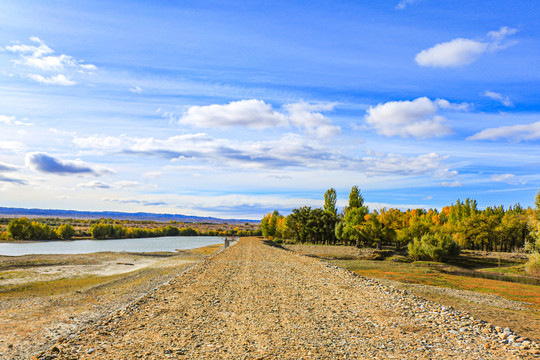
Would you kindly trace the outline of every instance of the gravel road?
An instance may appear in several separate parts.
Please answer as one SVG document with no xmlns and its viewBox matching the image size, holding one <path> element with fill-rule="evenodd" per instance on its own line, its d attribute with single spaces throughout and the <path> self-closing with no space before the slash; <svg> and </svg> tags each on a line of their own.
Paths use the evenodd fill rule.
<svg viewBox="0 0 540 360">
<path fill-rule="evenodd" d="M 38 359 L 322 359 L 508 359 L 537 358 L 540 350 L 537 344 L 514 333 L 508 328 L 497 328 L 470 315 L 420 298 L 390 286 L 357 276 L 347 271 L 308 257 L 266 245 L 256 238 L 245 238 L 239 243 L 208 259 L 124 309 L 70 338 L 61 340 L 46 352 L 36 355 Z"/>
</svg>

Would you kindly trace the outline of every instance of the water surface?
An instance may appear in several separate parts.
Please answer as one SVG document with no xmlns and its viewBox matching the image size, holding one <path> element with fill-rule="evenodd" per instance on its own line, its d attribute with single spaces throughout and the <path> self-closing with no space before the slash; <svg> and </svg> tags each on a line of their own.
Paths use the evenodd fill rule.
<svg viewBox="0 0 540 360">
<path fill-rule="evenodd" d="M 170 237 L 163 237 L 128 239 L 96 240 L 56 241 L 45 241 L 25 243 L 0 243 L 0 255 L 17 256 L 31 254 L 78 254 L 111 251 L 114 252 L 160 252 L 162 251 L 173 252 L 177 250 L 186 250 L 210 245 L 223 243 L 223 238 L 218 236 L 172 236 Z"/>
</svg>

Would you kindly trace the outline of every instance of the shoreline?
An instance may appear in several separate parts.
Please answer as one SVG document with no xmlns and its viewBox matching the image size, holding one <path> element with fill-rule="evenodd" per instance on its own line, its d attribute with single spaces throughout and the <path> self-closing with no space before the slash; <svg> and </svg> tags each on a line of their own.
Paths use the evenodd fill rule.
<svg viewBox="0 0 540 360">
<path fill-rule="evenodd" d="M 21 257 L 0 256 L 0 348 L 0 352 L 11 359 L 25 359 L 48 348 L 60 338 L 67 338 L 116 311 L 123 308 L 189 269 L 223 248 L 222 243 L 171 253 L 124 253 L 106 252 L 86 254 L 60 255 L 25 255 Z"/>
<path fill-rule="evenodd" d="M 155 239 L 171 237 L 188 237 L 193 238 L 216 237 L 220 237 L 224 238 L 227 236 L 215 235 L 180 235 L 176 236 L 167 236 L 145 237 L 140 238 L 136 237 L 127 238 L 109 239 L 98 239 L 91 237 L 82 237 L 67 239 L 61 239 L 39 240 L 0 240 L 0 244 L 13 244 L 36 243 L 62 242 L 73 242 L 82 240 L 103 241 L 119 240 L 140 239 Z"/>
</svg>

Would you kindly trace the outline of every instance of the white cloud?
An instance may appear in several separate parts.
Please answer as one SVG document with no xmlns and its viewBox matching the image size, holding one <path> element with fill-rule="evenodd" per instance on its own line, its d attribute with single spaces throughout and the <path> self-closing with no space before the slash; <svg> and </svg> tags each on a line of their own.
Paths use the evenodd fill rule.
<svg viewBox="0 0 540 360">
<path fill-rule="evenodd" d="M 498 182 L 504 182 L 510 184 L 518 184 L 516 183 L 524 184 L 525 182 L 518 180 L 514 174 L 495 174 L 497 175 L 492 175 L 490 178 L 491 181 Z"/>
<path fill-rule="evenodd" d="M 11 172 L 18 171 L 19 169 L 17 166 L 1 162 L 0 163 L 0 172 Z"/>
<path fill-rule="evenodd" d="M 271 105 L 261 100 L 252 99 L 248 100 L 234 101 L 225 105 L 191 106 L 180 119 L 180 123 L 206 128 L 243 126 L 251 128 L 262 129 L 287 125 L 287 120 L 284 115 L 274 110 Z"/>
<path fill-rule="evenodd" d="M 369 156 L 363 157 L 360 166 L 368 176 L 379 175 L 398 175 L 411 176 L 428 175 L 439 178 L 450 178 L 457 175 L 457 171 L 450 170 L 441 163 L 449 158 L 446 156 L 442 156 L 436 153 L 432 153 L 415 156 L 406 156 L 398 154 L 381 154 L 368 152 Z"/>
<path fill-rule="evenodd" d="M 305 129 L 308 132 L 322 138 L 337 135 L 341 133 L 341 128 L 332 124 L 331 120 L 323 115 L 321 112 L 333 110 L 336 104 L 335 103 L 325 104 L 311 104 L 303 102 L 289 104 L 284 106 L 288 113 L 288 119 L 296 127 Z"/>
<path fill-rule="evenodd" d="M 137 181 L 133 181 L 123 180 L 122 181 L 118 181 L 114 183 L 115 187 L 117 187 L 123 189 L 130 189 L 139 188 L 141 187 L 141 183 Z"/>
<path fill-rule="evenodd" d="M 204 128 L 225 127 L 244 127 L 258 129 L 263 129 L 275 127 L 284 127 L 292 125 L 303 130 L 307 133 L 319 137 L 328 137 L 341 133 L 340 127 L 333 125 L 330 119 L 324 116 L 322 112 L 334 110 L 335 104 L 311 104 L 302 102 L 284 105 L 285 112 L 280 112 L 262 100 L 253 99 L 236 101 L 224 105 L 190 106 L 180 119 L 179 123 Z M 162 116 L 172 118 L 173 114 L 166 112 Z"/>
<path fill-rule="evenodd" d="M 21 121 L 16 120 L 16 116 L 12 116 L 0 115 L 0 123 L 2 123 L 8 125 L 28 126 L 33 125 L 32 123 Z M 22 120 L 26 120 L 28 119 L 24 119 Z"/>
<path fill-rule="evenodd" d="M 19 57 L 11 61 L 16 65 L 21 65 L 35 70 L 40 70 L 45 73 L 56 72 L 57 74 L 52 76 L 42 75 L 44 74 L 28 73 L 24 76 L 40 83 L 45 84 L 68 86 L 77 84 L 64 73 L 71 71 L 77 73 L 89 73 L 98 69 L 94 64 L 88 64 L 81 60 L 76 59 L 71 56 L 65 54 L 51 55 L 55 52 L 40 39 L 36 37 L 29 38 L 34 44 L 29 45 L 23 44 L 18 44 L 4 47 L 4 50 L 17 54 Z"/>
<path fill-rule="evenodd" d="M 463 186 L 461 182 L 457 181 L 452 181 L 454 182 L 442 182 L 441 181 L 440 186 L 447 187 L 459 187 Z"/>
<path fill-rule="evenodd" d="M 44 44 L 39 38 L 35 37 L 30 38 L 31 41 L 39 44 L 39 46 L 34 45 L 30 45 L 18 44 L 10 46 L 6 46 L 4 49 L 11 52 L 23 54 L 28 54 L 29 52 L 31 56 L 36 57 L 44 57 L 42 56 L 55 52 L 51 48 Z"/>
<path fill-rule="evenodd" d="M 502 103 L 504 106 L 509 107 L 513 106 L 513 104 L 511 100 L 510 100 L 508 96 L 503 96 L 503 95 L 499 93 L 487 90 L 482 94 L 485 96 L 498 101 Z"/>
<path fill-rule="evenodd" d="M 397 4 L 395 8 L 399 10 L 405 9 L 408 5 L 411 5 L 419 1 L 417 0 L 400 0 L 398 4 Z"/>
<path fill-rule="evenodd" d="M 447 135 L 453 132 L 452 128 L 443 123 L 447 120 L 436 112 L 441 108 L 449 109 L 450 105 L 448 101 L 440 99 L 432 101 L 426 97 L 422 97 L 411 101 L 393 101 L 368 108 L 366 117 L 365 117 L 367 124 L 374 128 L 379 134 L 389 137 L 393 136 L 423 138 L 439 137 Z"/>
<path fill-rule="evenodd" d="M 494 47 L 498 49 L 503 49 L 514 43 L 503 43 L 506 37 L 516 34 L 518 31 L 517 29 L 506 27 L 508 26 L 504 26 L 499 29 L 500 30 L 492 31 L 488 32 L 487 36 L 493 41 L 489 44 L 492 48 Z"/>
<path fill-rule="evenodd" d="M 76 186 L 82 188 L 97 189 L 108 189 L 112 187 L 108 184 L 98 181 L 88 181 L 90 182 L 82 183 L 81 183 Z"/>
<path fill-rule="evenodd" d="M 130 88 L 129 87 L 129 91 L 133 93 L 140 94 L 144 91 L 143 90 L 141 87 L 137 86 L 134 87 Z"/>
<path fill-rule="evenodd" d="M 201 133 L 174 136 L 165 139 L 120 137 L 114 143 L 108 135 L 101 138 L 96 135 L 89 138 L 78 138 L 74 140 L 75 144 L 86 149 L 106 150 L 111 153 L 117 153 L 164 158 L 181 164 L 175 165 L 174 169 L 199 174 L 210 166 L 214 169 L 221 168 L 233 168 L 240 171 L 261 170 L 272 171 L 278 169 L 302 169 L 347 170 L 364 173 L 368 175 L 389 175 L 413 176 L 424 175 L 447 178 L 455 176 L 457 172 L 449 169 L 444 163 L 449 157 L 433 153 L 415 156 L 406 156 L 394 154 L 377 154 L 369 153 L 365 158 L 350 157 L 343 154 L 334 147 L 325 147 L 320 142 L 294 134 L 288 134 L 277 140 L 265 141 L 235 141 L 227 139 L 216 139 Z M 155 173 L 146 173 L 146 177 L 153 177 Z M 174 168 L 170 165 L 167 170 Z"/>
<path fill-rule="evenodd" d="M 518 30 L 506 27 L 502 27 L 498 30 L 489 32 L 487 35 L 488 40 L 484 41 L 475 40 L 463 38 L 458 38 L 450 41 L 437 44 L 430 48 L 422 51 L 416 55 L 415 60 L 419 66 L 438 67 L 457 67 L 469 64 L 477 60 L 482 55 L 486 53 L 504 49 L 511 45 L 511 42 L 505 42 L 506 37 L 515 34 Z"/>
<path fill-rule="evenodd" d="M 490 140 L 507 139 L 513 141 L 535 140 L 540 139 L 540 121 L 529 124 L 523 124 L 490 128 L 483 130 L 467 138 L 467 140 Z"/>
<path fill-rule="evenodd" d="M 26 145 L 24 143 L 17 141 L 0 141 L 0 151 L 3 152 L 11 152 L 15 153 L 20 152 L 26 149 Z"/>
<path fill-rule="evenodd" d="M 37 82 L 44 84 L 48 84 L 66 86 L 71 86 L 76 84 L 76 82 L 70 79 L 64 75 L 63 74 L 59 74 L 48 77 L 45 77 L 41 75 L 37 74 L 28 74 L 27 77 Z"/>
<path fill-rule="evenodd" d="M 148 172 L 144 174 L 144 176 L 145 178 L 154 179 L 161 177 L 163 174 L 163 173 L 158 171 L 154 171 L 152 172 Z"/>
</svg>

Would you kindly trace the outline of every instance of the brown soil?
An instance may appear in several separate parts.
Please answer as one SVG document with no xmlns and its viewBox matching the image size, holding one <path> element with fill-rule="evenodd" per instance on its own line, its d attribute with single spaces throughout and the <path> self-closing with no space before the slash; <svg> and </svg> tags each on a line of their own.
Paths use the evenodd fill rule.
<svg viewBox="0 0 540 360">
<path fill-rule="evenodd" d="M 266 245 L 260 239 L 248 238 L 215 256 L 200 263 L 167 284 L 153 291 L 128 307 L 89 327 L 74 337 L 63 339 L 36 358 L 83 359 L 290 359 L 472 359 L 531 358 L 540 352 L 537 345 L 510 331 L 506 332 L 472 316 L 362 277 L 318 260 Z"/>
<path fill-rule="evenodd" d="M 16 257 L 0 257 L 0 359 L 27 359 L 30 355 L 50 346 L 59 338 L 68 336 L 135 300 L 218 250 L 220 246 L 213 246 L 204 248 L 165 254 L 105 253 L 74 255 L 32 255 Z"/>
</svg>

